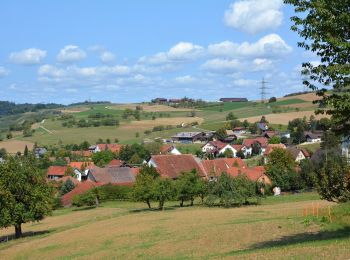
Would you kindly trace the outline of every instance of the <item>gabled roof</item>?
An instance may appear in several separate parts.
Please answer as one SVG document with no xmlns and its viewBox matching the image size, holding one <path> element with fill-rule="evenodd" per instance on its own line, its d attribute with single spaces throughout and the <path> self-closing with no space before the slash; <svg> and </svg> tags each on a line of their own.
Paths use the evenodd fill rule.
<svg viewBox="0 0 350 260">
<path fill-rule="evenodd" d="M 72 151 L 71 153 L 76 155 L 86 157 L 90 157 L 92 155 L 91 151 L 87 150 L 85 151 Z"/>
<path fill-rule="evenodd" d="M 160 154 L 168 154 L 173 148 L 173 146 L 165 144 L 161 146 L 160 149 Z"/>
<path fill-rule="evenodd" d="M 267 147 L 268 143 L 268 139 L 264 137 L 258 137 L 254 138 L 248 138 L 243 140 L 243 145 L 247 147 L 251 147 L 254 143 L 258 142 L 261 146 L 262 147 Z"/>
<path fill-rule="evenodd" d="M 90 170 L 89 172 L 89 176 L 96 182 L 102 183 L 105 184 L 111 183 L 112 184 L 118 184 L 118 183 L 122 184 L 129 183 L 131 184 L 135 182 L 135 177 L 134 173 L 131 168 L 127 167 L 123 167 L 111 166 L 110 167 L 100 168 L 101 167 L 96 167 Z"/>
<path fill-rule="evenodd" d="M 47 171 L 47 176 L 64 176 L 65 172 L 66 172 L 67 166 L 50 166 Z"/>
<path fill-rule="evenodd" d="M 265 183 L 271 184 L 271 180 L 269 178 L 265 173 L 265 169 L 264 166 L 256 166 L 256 167 L 241 169 L 243 168 L 231 168 L 227 173 L 234 177 L 236 177 L 240 175 L 244 175 L 247 176 L 248 179 L 252 181 L 257 181 L 261 178 L 264 178 Z"/>
<path fill-rule="evenodd" d="M 232 144 L 234 145 L 229 145 L 237 151 L 237 152 L 241 150 L 245 147 L 244 145 Z"/>
<path fill-rule="evenodd" d="M 223 142 L 219 141 L 211 141 L 208 143 L 217 149 L 220 150 L 224 148 L 226 145 L 227 147 L 227 144 Z"/>
<path fill-rule="evenodd" d="M 272 151 L 276 148 L 286 149 L 286 146 L 283 144 L 268 144 L 264 153 L 265 156 L 269 155 Z"/>
<path fill-rule="evenodd" d="M 182 172 L 189 172 L 195 169 L 199 175 L 199 176 L 204 177 L 206 176 L 204 171 L 200 163 L 196 160 L 194 156 L 189 154 L 185 154 L 181 155 L 152 155 L 151 160 L 156 164 L 156 168 L 160 175 L 164 177 L 168 177 L 174 179 L 178 177 Z"/>
<path fill-rule="evenodd" d="M 119 167 L 123 166 L 125 162 L 121 160 L 115 159 L 114 159 L 106 166 L 109 167 Z"/>
<path fill-rule="evenodd" d="M 277 131 L 265 131 L 263 135 L 264 135 L 264 137 L 270 138 L 274 136 L 279 135 L 279 132 Z"/>
<path fill-rule="evenodd" d="M 308 137 L 312 139 L 317 139 L 321 138 L 323 133 L 319 132 L 313 132 L 315 133 L 309 132 L 304 132 L 305 137 Z"/>
<path fill-rule="evenodd" d="M 306 158 L 310 157 L 310 156 L 309 152 L 305 149 L 296 147 L 288 147 L 287 150 L 293 157 L 295 160 L 301 151 Z"/>
<path fill-rule="evenodd" d="M 207 177 L 208 176 L 215 174 L 213 175 L 221 175 L 222 172 L 227 172 L 230 168 L 234 167 L 235 168 L 245 168 L 246 166 L 243 160 L 239 158 L 217 158 L 219 159 L 210 160 L 206 160 L 202 161 L 203 168 L 205 169 Z"/>
<path fill-rule="evenodd" d="M 267 123 L 263 123 L 259 122 L 260 123 L 257 123 L 258 128 L 262 130 L 267 130 L 268 128 L 268 127 Z"/>
<path fill-rule="evenodd" d="M 91 161 L 88 162 L 70 162 L 69 165 L 70 167 L 75 168 L 79 170 L 82 169 L 83 164 L 84 165 L 86 170 L 87 169 L 94 167 L 94 163 Z"/>
</svg>

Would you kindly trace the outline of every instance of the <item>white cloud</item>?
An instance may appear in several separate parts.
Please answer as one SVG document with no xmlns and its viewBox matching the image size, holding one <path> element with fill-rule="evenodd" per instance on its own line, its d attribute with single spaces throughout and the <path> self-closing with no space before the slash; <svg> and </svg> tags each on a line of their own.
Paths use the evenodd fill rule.
<svg viewBox="0 0 350 260">
<path fill-rule="evenodd" d="M 239 56 L 244 57 L 279 57 L 289 53 L 292 51 L 292 47 L 289 46 L 279 35 L 275 34 L 270 34 L 263 37 L 254 43 L 244 42 L 240 44 L 228 41 L 220 42 L 222 43 L 212 44 L 208 46 L 208 53 L 214 56 L 235 57 Z"/>
<path fill-rule="evenodd" d="M 10 72 L 9 70 L 4 67 L 1 67 L 0 65 L 0 78 L 7 76 Z"/>
<path fill-rule="evenodd" d="M 248 86 L 256 86 L 258 82 L 257 80 L 245 79 L 237 79 L 233 81 L 233 84 L 237 86 L 245 87 Z"/>
<path fill-rule="evenodd" d="M 78 93 L 78 89 L 74 88 L 68 88 L 64 90 L 68 93 Z"/>
<path fill-rule="evenodd" d="M 151 56 L 145 56 L 140 58 L 139 61 L 141 63 L 158 64 L 176 62 L 182 62 L 191 61 L 196 59 L 200 57 L 205 53 L 205 49 L 201 46 L 188 42 L 180 42 L 177 44 L 168 50 L 170 51 L 165 52 L 161 52 Z"/>
<path fill-rule="evenodd" d="M 180 76 L 175 78 L 175 81 L 180 84 L 186 84 L 195 82 L 197 79 L 194 77 L 190 75 L 186 75 L 184 76 Z"/>
<path fill-rule="evenodd" d="M 106 51 L 105 51 L 100 54 L 100 58 L 103 63 L 110 63 L 115 61 L 115 55 L 113 53 Z"/>
<path fill-rule="evenodd" d="M 281 25 L 283 18 L 283 12 L 281 11 L 283 4 L 283 0 L 240 0 L 231 4 L 228 10 L 225 11 L 224 17 L 224 21 L 226 25 L 242 31 L 253 34 L 264 31 L 270 29 L 275 29 Z"/>
<path fill-rule="evenodd" d="M 49 77 L 58 78 L 65 76 L 66 74 L 64 69 L 61 69 L 52 65 L 49 65 L 48 64 L 40 66 L 38 70 L 38 74 L 41 76 L 45 76 Z"/>
<path fill-rule="evenodd" d="M 57 55 L 57 59 L 59 62 L 66 63 L 71 63 L 75 62 L 80 61 L 85 58 L 86 58 L 86 53 L 77 46 L 73 45 L 68 45 L 66 46 L 60 50 L 59 54 Z"/>
<path fill-rule="evenodd" d="M 9 61 L 16 64 L 30 65 L 39 64 L 46 56 L 47 52 L 44 50 L 34 48 L 30 48 L 18 52 L 14 52 L 10 53 L 9 57 Z"/>
<path fill-rule="evenodd" d="M 207 70 L 213 72 L 227 72 L 236 70 L 240 68 L 240 62 L 236 59 L 213 59 L 206 61 L 201 67 L 202 69 Z"/>
</svg>

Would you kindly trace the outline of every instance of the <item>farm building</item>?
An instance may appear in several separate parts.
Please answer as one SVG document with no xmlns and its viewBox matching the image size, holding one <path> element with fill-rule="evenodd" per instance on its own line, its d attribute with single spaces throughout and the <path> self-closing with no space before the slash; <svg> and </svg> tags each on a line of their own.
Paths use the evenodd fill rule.
<svg viewBox="0 0 350 260">
<path fill-rule="evenodd" d="M 321 142 L 321 138 L 323 134 L 323 132 L 305 132 L 304 134 L 307 142 L 315 143 L 320 142 Z"/>
<path fill-rule="evenodd" d="M 205 139 L 205 135 L 206 136 L 204 132 L 181 132 L 171 137 L 171 138 L 173 142 L 184 143 L 190 143 L 201 142 Z"/>
<path fill-rule="evenodd" d="M 309 152 L 305 149 L 303 149 L 295 147 L 288 147 L 287 150 L 293 157 L 296 162 L 298 163 L 302 160 L 308 158 L 310 158 L 310 156 Z"/>
<path fill-rule="evenodd" d="M 47 171 L 47 178 L 51 180 L 57 180 L 63 177 L 64 177 L 65 173 L 67 169 L 67 166 L 50 166 Z"/>
</svg>

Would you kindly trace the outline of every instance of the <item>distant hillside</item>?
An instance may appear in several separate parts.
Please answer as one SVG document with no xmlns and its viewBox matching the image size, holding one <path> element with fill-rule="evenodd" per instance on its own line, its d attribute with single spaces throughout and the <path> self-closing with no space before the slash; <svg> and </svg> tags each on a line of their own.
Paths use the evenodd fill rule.
<svg viewBox="0 0 350 260">
<path fill-rule="evenodd" d="M 42 109 L 53 109 L 63 107 L 63 105 L 53 103 L 45 104 L 31 104 L 27 103 L 23 104 L 17 104 L 12 102 L 4 101 L 0 101 L 0 116 L 13 115 L 29 112 L 36 112 Z"/>
</svg>

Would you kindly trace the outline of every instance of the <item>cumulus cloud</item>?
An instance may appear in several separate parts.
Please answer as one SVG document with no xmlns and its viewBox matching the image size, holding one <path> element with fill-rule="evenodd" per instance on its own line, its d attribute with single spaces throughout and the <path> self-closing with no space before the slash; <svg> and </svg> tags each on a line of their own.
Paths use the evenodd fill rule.
<svg viewBox="0 0 350 260">
<path fill-rule="evenodd" d="M 100 60 L 104 63 L 110 63 L 115 61 L 115 55 L 112 53 L 107 51 L 103 51 L 100 55 Z"/>
<path fill-rule="evenodd" d="M 275 29 L 281 25 L 283 18 L 283 12 L 281 11 L 283 4 L 283 0 L 240 0 L 231 4 L 228 10 L 225 11 L 224 17 L 224 21 L 226 25 L 245 32 L 253 34 L 267 30 L 271 29 Z"/>
<path fill-rule="evenodd" d="M 213 59 L 206 61 L 201 67 L 202 69 L 213 72 L 230 72 L 239 69 L 241 66 L 240 62 L 236 59 Z"/>
<path fill-rule="evenodd" d="M 270 34 L 263 37 L 254 43 L 244 42 L 240 44 L 228 41 L 223 42 L 209 45 L 208 50 L 209 54 L 216 56 L 237 57 L 237 56 L 256 57 L 279 57 L 289 53 L 292 51 L 292 47 L 289 46 L 279 35 L 275 34 Z"/>
<path fill-rule="evenodd" d="M 190 75 L 186 75 L 184 76 L 180 76 L 175 78 L 175 81 L 180 84 L 186 84 L 195 82 L 197 79 L 194 77 Z"/>
<path fill-rule="evenodd" d="M 180 42 L 171 48 L 166 52 L 161 52 L 151 56 L 145 56 L 140 58 L 139 61 L 141 63 L 158 64 L 176 62 L 184 62 L 194 60 L 200 57 L 205 53 L 205 49 L 201 46 L 188 42 Z"/>
<path fill-rule="evenodd" d="M 1 67 L 0 65 L 0 78 L 7 76 L 10 72 L 9 70 L 4 67 Z"/>
<path fill-rule="evenodd" d="M 41 64 L 42 60 L 46 57 L 47 52 L 44 50 L 39 49 L 35 48 L 30 48 L 18 52 L 14 52 L 10 53 L 9 57 L 9 61 L 16 64 L 29 65 Z"/>
<path fill-rule="evenodd" d="M 66 63 L 72 63 L 80 61 L 86 58 L 86 53 L 77 46 L 73 45 L 68 45 L 61 49 L 60 51 L 58 55 L 57 54 L 57 59 L 59 62 Z"/>
</svg>

